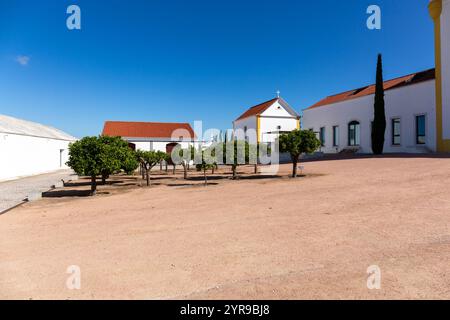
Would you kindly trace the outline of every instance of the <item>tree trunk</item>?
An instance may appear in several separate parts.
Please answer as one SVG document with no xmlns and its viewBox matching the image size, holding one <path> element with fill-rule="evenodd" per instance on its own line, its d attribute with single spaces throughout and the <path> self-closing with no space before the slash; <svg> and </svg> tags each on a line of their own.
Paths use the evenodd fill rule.
<svg viewBox="0 0 450 320">
<path fill-rule="evenodd" d="M 257 174 L 258 172 L 258 164 L 255 164 L 254 167 L 254 174 Z"/>
<path fill-rule="evenodd" d="M 150 186 L 150 170 L 146 170 L 146 178 L 147 186 Z"/>
<path fill-rule="evenodd" d="M 184 172 L 184 178 L 186 181 L 187 177 L 187 172 L 188 168 L 186 164 L 183 166 Z"/>
<path fill-rule="evenodd" d="M 238 166 L 234 165 L 232 167 L 232 174 L 233 174 L 232 176 L 233 180 L 236 179 L 237 173 L 237 167 Z"/>
<path fill-rule="evenodd" d="M 207 185 L 207 181 L 206 168 L 203 169 L 204 175 L 204 183 L 206 187 Z"/>
<path fill-rule="evenodd" d="M 97 189 L 97 185 L 96 176 L 91 176 L 91 196 L 95 196 L 96 194 Z"/>
<path fill-rule="evenodd" d="M 166 160 L 165 163 L 165 172 L 168 172 L 168 164 Z"/>
<path fill-rule="evenodd" d="M 145 172 L 144 167 L 141 163 L 141 170 L 142 180 L 146 179 L 145 178 Z"/>
<path fill-rule="evenodd" d="M 176 170 L 176 166 L 174 163 L 173 168 L 173 173 L 175 176 Z"/>
<path fill-rule="evenodd" d="M 102 185 L 105 185 L 106 183 L 107 175 L 102 174 Z"/>
<path fill-rule="evenodd" d="M 215 172 L 215 166 L 212 166 L 212 174 L 216 173 Z"/>
<path fill-rule="evenodd" d="M 160 163 L 160 170 L 162 173 L 163 168 L 162 167 L 162 160 Z"/>
<path fill-rule="evenodd" d="M 294 159 L 293 160 L 293 170 L 292 177 L 295 178 L 297 177 L 297 166 L 298 160 Z"/>
</svg>

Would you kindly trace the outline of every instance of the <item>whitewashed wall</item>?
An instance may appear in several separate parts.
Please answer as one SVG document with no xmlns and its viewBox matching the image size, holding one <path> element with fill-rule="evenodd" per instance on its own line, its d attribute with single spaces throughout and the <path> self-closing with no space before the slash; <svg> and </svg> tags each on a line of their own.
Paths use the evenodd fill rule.
<svg viewBox="0 0 450 320">
<path fill-rule="evenodd" d="M 401 88 L 385 91 L 385 103 L 387 126 L 385 140 L 385 153 L 422 153 L 436 150 L 435 80 L 431 80 Z M 360 122 L 361 134 L 360 153 L 371 153 L 371 123 L 373 119 L 373 113 L 374 95 L 368 96 L 341 102 L 304 111 L 302 125 L 302 129 L 312 129 L 318 133 L 321 127 L 325 127 L 325 146 L 320 149 L 327 153 L 334 153 L 348 147 L 348 123 L 355 120 Z M 427 145 L 416 145 L 416 130 L 415 115 L 426 114 L 426 125 Z M 401 146 L 392 146 L 392 133 L 391 118 L 401 118 Z M 339 148 L 333 147 L 332 126 L 339 126 Z"/>
<path fill-rule="evenodd" d="M 127 139 L 128 142 L 133 143 L 136 145 L 136 150 L 151 151 L 159 151 L 166 152 L 166 148 L 167 144 L 172 143 L 172 141 L 144 141 L 129 140 Z M 194 143 L 190 142 L 182 142 L 178 143 L 181 144 L 182 148 L 188 148 L 190 144 L 191 145 L 195 145 Z"/>
<path fill-rule="evenodd" d="M 68 169 L 65 164 L 68 160 L 68 146 L 70 142 L 61 140 L 52 139 L 12 134 L 0 133 L 0 181 L 8 180 L 26 176 L 35 175 L 55 171 L 61 169 Z M 63 150 L 60 155 L 61 148 Z"/>
<path fill-rule="evenodd" d="M 247 127 L 247 130 L 249 138 L 249 142 L 253 144 L 257 144 L 256 137 L 257 124 L 257 120 L 256 116 L 252 116 L 250 117 L 238 120 L 235 121 L 233 129 L 234 129 L 234 136 L 239 140 L 243 140 L 245 139 L 244 132 L 245 127 Z M 254 132 L 251 135 L 250 132 Z"/>
<path fill-rule="evenodd" d="M 443 139 L 450 139 L 450 72 L 450 0 L 443 0 L 443 7 L 441 19 L 441 47 L 442 52 L 441 56 L 442 62 L 442 84 L 443 106 Z"/>
<path fill-rule="evenodd" d="M 282 131 L 291 131 L 297 129 L 297 117 L 291 114 L 277 101 L 260 115 L 260 134 L 259 141 L 264 142 L 273 142 L 278 136 L 278 134 L 270 134 L 270 133 L 281 130 Z M 252 116 L 234 122 L 234 128 L 236 133 L 238 129 L 243 130 L 247 126 L 247 131 L 254 130 L 256 136 L 257 124 L 257 116 Z M 256 138 L 248 134 L 250 143 L 256 143 Z M 237 136 L 238 139 L 244 139 L 244 136 Z M 281 125 L 281 129 L 276 128 Z"/>
</svg>

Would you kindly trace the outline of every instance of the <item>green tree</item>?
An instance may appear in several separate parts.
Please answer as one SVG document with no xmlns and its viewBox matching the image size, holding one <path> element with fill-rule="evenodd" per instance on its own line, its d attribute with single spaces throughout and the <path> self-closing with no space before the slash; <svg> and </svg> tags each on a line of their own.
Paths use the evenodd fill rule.
<svg viewBox="0 0 450 320">
<path fill-rule="evenodd" d="M 94 136 L 95 137 L 85 137 L 69 145 L 69 158 L 67 165 L 75 171 L 79 176 L 89 176 L 91 179 L 91 195 L 96 195 L 97 185 L 96 177 L 101 174 L 104 168 L 104 163 L 107 163 L 109 154 L 107 151 L 107 146 L 100 142 L 99 138 Z"/>
<path fill-rule="evenodd" d="M 145 172 L 147 184 L 147 186 L 150 186 L 150 172 L 152 168 L 163 160 L 166 159 L 167 155 L 165 152 L 157 151 L 140 151 L 136 154 L 138 154 L 139 160 Z"/>
<path fill-rule="evenodd" d="M 293 170 L 292 175 L 293 178 L 297 177 L 297 166 L 300 155 L 304 153 L 312 153 L 316 151 L 321 145 L 320 140 L 316 137 L 315 133 L 309 130 L 304 130 L 296 129 L 296 130 L 280 135 L 278 139 L 280 152 L 285 152 L 290 154 L 293 166 Z"/>
<path fill-rule="evenodd" d="M 173 165 L 180 164 L 183 166 L 184 174 L 184 179 L 188 179 L 188 169 L 190 162 L 194 160 L 195 154 L 195 149 L 192 145 L 188 147 L 190 148 L 182 149 L 181 145 L 177 145 L 172 151 L 172 162 L 175 164 Z"/>
<path fill-rule="evenodd" d="M 207 180 L 207 176 L 206 171 L 213 168 L 218 165 L 217 164 L 217 160 L 214 155 L 214 150 L 205 150 L 201 151 L 201 163 L 197 163 L 196 166 L 197 171 L 202 171 L 204 176 L 204 183 L 206 187 L 208 183 Z"/>
<path fill-rule="evenodd" d="M 132 149 L 129 147 L 127 142 L 120 137 L 100 136 L 99 138 L 99 142 L 105 145 L 104 152 L 106 153 L 106 157 L 104 158 L 103 167 L 101 173 L 102 179 L 102 183 L 105 184 L 110 175 L 115 173 L 125 168 L 129 171 L 133 171 L 138 167 L 131 168 L 137 163 L 132 163 L 132 160 L 135 160 Z"/>
<path fill-rule="evenodd" d="M 125 153 L 122 159 L 122 170 L 128 175 L 132 175 L 139 166 L 139 162 L 136 157 L 135 151 L 131 149 L 129 149 L 129 151 Z"/>
<path fill-rule="evenodd" d="M 384 144 L 385 140 L 386 122 L 384 94 L 383 76 L 382 59 L 381 53 L 378 56 L 377 68 L 375 93 L 374 110 L 374 119 L 372 127 L 372 133 L 371 137 L 372 143 L 372 150 L 374 154 L 379 155 L 383 153 Z"/>
<path fill-rule="evenodd" d="M 245 141 L 239 140 L 233 140 L 223 144 L 223 163 L 231 166 L 232 170 L 232 178 L 235 179 L 237 178 L 237 167 L 240 165 L 249 164 L 253 164 L 257 163 L 257 145 L 252 145 Z"/>
</svg>

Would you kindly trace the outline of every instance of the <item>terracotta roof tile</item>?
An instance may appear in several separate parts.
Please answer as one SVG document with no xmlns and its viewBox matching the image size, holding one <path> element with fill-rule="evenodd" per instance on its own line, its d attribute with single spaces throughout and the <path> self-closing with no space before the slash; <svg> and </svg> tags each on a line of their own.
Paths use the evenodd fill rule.
<svg viewBox="0 0 450 320">
<path fill-rule="evenodd" d="M 111 121 L 106 121 L 103 130 L 102 134 L 109 136 L 117 136 L 133 138 L 171 138 L 174 131 L 178 129 L 184 129 L 184 133 L 177 134 L 177 138 L 182 136 L 189 139 L 196 137 L 193 130 L 189 123 L 170 123 L 148 122 L 133 122 Z"/>
<path fill-rule="evenodd" d="M 235 120 L 235 121 L 246 118 L 252 116 L 260 115 L 262 113 L 266 110 L 277 101 L 278 101 L 279 98 L 275 98 L 270 100 L 252 107 L 245 112 L 239 117 Z"/>
<path fill-rule="evenodd" d="M 336 103 L 345 101 L 366 96 L 371 95 L 375 93 L 375 85 L 368 86 L 348 91 L 328 97 L 307 108 L 307 110 Z M 386 91 L 392 89 L 410 85 L 418 83 L 429 80 L 435 79 L 435 69 L 431 69 L 424 71 L 393 79 L 384 82 L 384 87 Z"/>
</svg>

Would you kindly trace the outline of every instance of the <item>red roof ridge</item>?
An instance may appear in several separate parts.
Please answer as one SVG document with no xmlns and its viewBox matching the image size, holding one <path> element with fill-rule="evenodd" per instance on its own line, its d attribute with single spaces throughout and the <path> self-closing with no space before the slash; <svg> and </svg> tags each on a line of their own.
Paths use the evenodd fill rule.
<svg viewBox="0 0 450 320">
<path fill-rule="evenodd" d="M 238 117 L 235 121 L 243 119 L 251 116 L 255 116 L 260 114 L 266 110 L 277 101 L 281 99 L 280 97 L 277 97 L 261 103 L 247 109 L 242 115 Z"/>
<path fill-rule="evenodd" d="M 181 132 L 180 136 L 183 135 L 183 138 L 189 138 L 191 139 L 196 138 L 193 130 L 190 124 L 188 123 L 160 122 L 113 121 L 105 121 L 102 133 L 103 135 L 112 136 L 118 136 L 130 138 L 171 138 L 173 133 L 177 130 L 181 129 L 186 131 L 186 133 Z"/>
<path fill-rule="evenodd" d="M 362 97 L 370 95 L 374 93 L 375 84 L 371 84 L 355 89 L 346 91 L 332 95 L 330 95 L 311 106 L 305 109 L 306 110 L 337 103 Z M 426 70 L 405 75 L 390 79 L 383 82 L 386 91 L 392 89 L 433 79 L 435 78 L 435 68 L 431 68 Z"/>
</svg>

